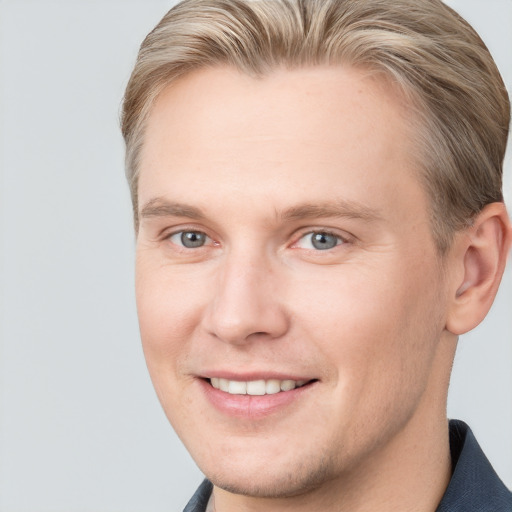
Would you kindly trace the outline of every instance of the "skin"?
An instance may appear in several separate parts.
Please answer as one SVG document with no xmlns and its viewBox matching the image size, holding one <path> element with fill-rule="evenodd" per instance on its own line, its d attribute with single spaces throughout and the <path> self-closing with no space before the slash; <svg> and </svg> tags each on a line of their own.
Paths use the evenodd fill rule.
<svg viewBox="0 0 512 512">
<path fill-rule="evenodd" d="M 270 510 L 435 511 L 451 474 L 446 413 L 446 393 L 458 334 L 479 322 L 492 302 L 510 238 L 504 208 L 491 206 L 482 222 L 486 228 L 458 235 L 449 254 L 440 258 L 430 230 L 428 198 L 419 183 L 405 102 L 391 87 L 361 71 L 348 68 L 316 68 L 276 72 L 258 81 L 225 67 L 195 71 L 169 86 L 157 99 L 148 122 L 139 181 L 140 226 L 137 237 L 136 286 L 141 335 L 147 363 L 156 391 L 168 418 L 205 475 L 215 484 L 214 495 L 216 512 Z M 315 379 L 296 398 L 264 414 L 228 414 L 214 405 L 205 393 L 206 377 L 226 375 L 236 380 L 248 375 L 277 374 Z M 192 249 L 182 246 L 181 232 L 205 233 L 205 244 Z M 312 245 L 311 233 L 328 233 L 337 245 L 322 251 Z M 477 292 L 486 283 L 486 295 Z"/>
</svg>

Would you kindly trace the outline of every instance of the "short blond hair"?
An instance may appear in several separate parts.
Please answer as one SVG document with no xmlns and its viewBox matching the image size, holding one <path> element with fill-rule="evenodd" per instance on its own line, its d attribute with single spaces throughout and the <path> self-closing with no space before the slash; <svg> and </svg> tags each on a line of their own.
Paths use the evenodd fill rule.
<svg viewBox="0 0 512 512">
<path fill-rule="evenodd" d="M 381 73 L 401 90 L 414 106 L 420 175 L 431 202 L 431 220 L 434 237 L 441 252 L 447 249 L 455 232 L 468 226 L 486 204 L 503 201 L 502 190 L 503 163 L 510 120 L 510 105 L 507 92 L 497 67 L 485 45 L 471 26 L 454 11 L 439 0 L 184 0 L 171 9 L 143 42 L 125 94 L 122 115 L 122 130 L 126 145 L 126 172 L 131 191 L 136 225 L 138 204 L 137 189 L 140 158 L 146 122 L 156 97 L 169 83 L 192 70 L 215 65 L 229 65 L 252 76 L 264 76 L 279 67 L 293 68 L 326 64 L 362 67 Z"/>
</svg>

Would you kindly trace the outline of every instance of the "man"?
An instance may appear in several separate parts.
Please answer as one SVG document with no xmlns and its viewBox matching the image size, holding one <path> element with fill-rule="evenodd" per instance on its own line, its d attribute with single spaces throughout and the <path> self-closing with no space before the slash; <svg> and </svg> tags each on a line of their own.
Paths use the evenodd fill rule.
<svg viewBox="0 0 512 512">
<path fill-rule="evenodd" d="M 186 0 L 172 9 L 144 41 L 124 99 L 123 125 L 137 236 L 136 287 L 142 341 L 152 381 L 170 422 L 207 478 L 185 511 L 492 511 L 512 510 L 512 496 L 491 468 L 466 424 L 446 420 L 447 389 L 458 336 L 474 328 L 488 313 L 503 273 L 512 233 L 501 191 L 502 165 L 510 118 L 509 98 L 492 58 L 475 32 L 457 14 L 437 0 Z"/>
</svg>

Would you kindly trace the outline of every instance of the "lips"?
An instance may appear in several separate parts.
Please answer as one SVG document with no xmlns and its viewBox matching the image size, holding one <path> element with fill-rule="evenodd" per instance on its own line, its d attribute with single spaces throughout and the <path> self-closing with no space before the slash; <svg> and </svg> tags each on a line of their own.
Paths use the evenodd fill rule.
<svg viewBox="0 0 512 512">
<path fill-rule="evenodd" d="M 197 379 L 208 402 L 225 417 L 230 417 L 253 421 L 260 420 L 276 414 L 283 413 L 291 406 L 298 403 L 311 393 L 318 383 L 318 379 L 306 379 L 281 375 L 260 375 L 254 374 L 245 376 L 223 373 Z"/>
</svg>

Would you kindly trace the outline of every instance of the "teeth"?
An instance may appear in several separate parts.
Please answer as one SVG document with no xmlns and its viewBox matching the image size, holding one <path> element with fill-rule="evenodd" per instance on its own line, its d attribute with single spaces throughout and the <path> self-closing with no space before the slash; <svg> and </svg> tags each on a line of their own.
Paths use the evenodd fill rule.
<svg viewBox="0 0 512 512">
<path fill-rule="evenodd" d="M 215 389 L 219 389 L 230 394 L 241 395 L 261 396 L 267 394 L 275 394 L 284 391 L 289 391 L 302 386 L 309 381 L 303 380 L 296 381 L 292 380 L 280 380 L 274 379 L 250 381 L 236 381 L 214 377 L 209 380 L 211 384 Z"/>
<path fill-rule="evenodd" d="M 267 381 L 265 387 L 265 393 L 268 394 L 274 394 L 280 392 L 282 389 L 281 385 L 281 381 L 273 379 Z M 293 389 L 294 385 L 292 388 L 289 389 Z"/>
<path fill-rule="evenodd" d="M 292 380 L 284 380 L 280 382 L 280 390 L 283 391 L 288 391 L 294 389 L 296 385 L 296 382 Z"/>
<path fill-rule="evenodd" d="M 247 394 L 247 385 L 248 383 L 241 381 L 229 381 L 228 392 L 230 394 L 235 394 L 240 395 Z"/>
<path fill-rule="evenodd" d="M 227 379 L 219 378 L 219 389 L 225 392 L 228 392 L 229 388 L 229 382 Z M 212 384 L 213 386 L 213 383 Z"/>
<path fill-rule="evenodd" d="M 261 396 L 265 394 L 266 390 L 266 384 L 264 380 L 256 380 L 258 381 L 253 381 L 247 382 L 247 394 Z"/>
</svg>

